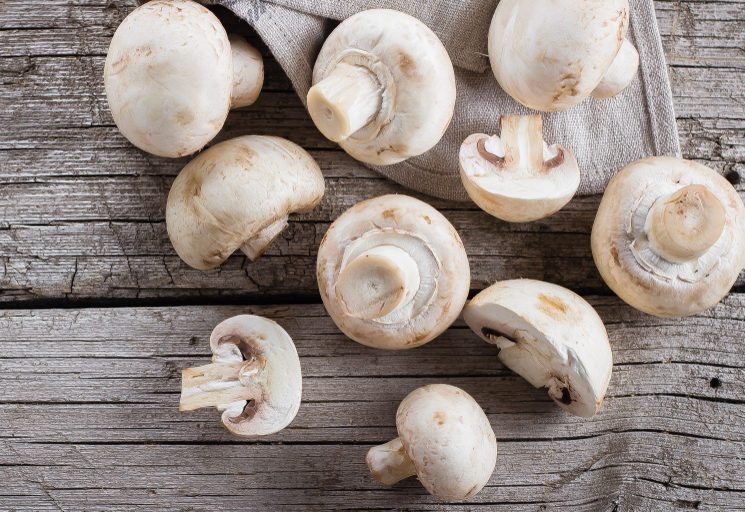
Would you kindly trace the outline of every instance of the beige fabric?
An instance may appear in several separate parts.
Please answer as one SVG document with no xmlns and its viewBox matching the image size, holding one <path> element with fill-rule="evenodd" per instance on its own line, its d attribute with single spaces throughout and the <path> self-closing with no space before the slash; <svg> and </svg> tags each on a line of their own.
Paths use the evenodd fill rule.
<svg viewBox="0 0 745 512">
<path fill-rule="evenodd" d="M 502 92 L 489 68 L 487 53 L 488 26 L 498 1 L 492 0 L 218 0 L 224 5 L 249 22 L 263 39 L 289 77 L 303 102 L 310 86 L 313 64 L 325 37 L 339 20 L 363 9 L 382 7 L 404 11 L 420 19 L 436 32 L 447 48 L 456 67 L 458 95 L 453 122 L 441 142 L 428 153 L 392 166 L 372 168 L 415 191 L 447 199 L 463 200 L 468 199 L 459 179 L 457 157 L 461 142 L 473 132 L 498 133 L 500 115 L 529 112 Z M 631 25 L 629 37 L 641 54 L 640 75 L 625 92 L 613 99 L 601 101 L 589 99 L 570 111 L 543 115 L 547 142 L 558 142 L 573 150 L 583 171 L 580 194 L 601 193 L 610 177 L 628 162 L 651 155 L 679 154 L 680 149 L 669 82 L 652 0 L 631 0 Z"/>
</svg>

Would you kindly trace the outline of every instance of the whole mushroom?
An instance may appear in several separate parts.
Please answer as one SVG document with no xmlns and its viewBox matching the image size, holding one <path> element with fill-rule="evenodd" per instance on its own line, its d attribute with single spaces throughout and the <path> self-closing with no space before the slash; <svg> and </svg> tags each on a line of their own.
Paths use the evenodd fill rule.
<svg viewBox="0 0 745 512">
<path fill-rule="evenodd" d="M 185 166 L 172 185 L 166 207 L 166 220 L 169 237 L 178 255 L 190 266 L 203 270 L 218 266 L 239 248 L 251 260 L 257 259 L 287 225 L 289 213 L 310 211 L 319 203 L 324 193 L 324 180 L 318 165 L 308 153 L 295 144 L 282 138 L 267 136 L 243 136 L 219 143 L 203 152 Z"/>
<path fill-rule="evenodd" d="M 389 165 L 426 152 L 440 140 L 449 125 L 453 113 L 456 95 L 454 70 L 447 51 L 434 33 L 420 21 L 404 13 L 387 9 L 373 9 L 360 12 L 343 21 L 327 38 L 316 61 L 313 73 L 313 86 L 307 94 L 308 110 L 315 124 L 325 137 L 339 144 L 345 151 L 358 160 L 374 165 Z"/>
<path fill-rule="evenodd" d="M 374 478 L 385 485 L 392 485 L 415 474 L 427 491 L 442 501 L 461 501 L 474 496 L 486 485 L 494 470 L 497 458 L 497 443 L 495 435 L 483 410 L 469 394 L 457 387 L 441 384 L 423 386 L 410 393 L 400 404 L 396 416 L 396 425 L 399 437 L 387 443 L 372 448 L 368 451 L 366 462 Z"/>
<path fill-rule="evenodd" d="M 430 341 L 447 329 L 458 316 L 466 300 L 470 284 L 470 270 L 464 247 L 456 231 L 443 215 L 425 202 L 403 195 L 387 195 L 358 203 L 339 217 L 328 230 L 320 245 L 317 266 L 318 285 L 324 305 L 337 326 L 348 336 L 359 343 L 376 348 L 397 350 L 414 348 Z"/>
<path fill-rule="evenodd" d="M 242 436 L 257 436 L 275 433 L 289 425 L 296 415 L 300 406 L 302 387 L 301 369 L 298 354 L 290 336 L 277 323 L 262 317 L 250 315 L 240 315 L 226 320 L 217 325 L 210 336 L 210 347 L 213 353 L 212 364 L 183 370 L 180 411 L 190 411 L 207 407 L 215 407 L 222 412 L 222 423 L 232 433 Z"/>
<path fill-rule="evenodd" d="M 612 354 L 606 330 L 600 318 L 592 307 L 578 295 L 560 286 L 535 280 L 520 279 L 499 282 L 479 293 L 463 310 L 464 319 L 471 329 L 483 339 L 499 348 L 499 359 L 509 368 L 524 378 L 535 387 L 547 387 L 549 395 L 562 409 L 574 415 L 589 417 L 597 413 L 604 398 L 612 372 Z"/>
<path fill-rule="evenodd" d="M 153 0 L 142 5 L 130 13 L 117 29 L 110 43 L 104 69 L 104 79 L 107 98 L 114 121 L 121 132 L 132 144 L 145 151 L 160 156 L 173 158 L 191 154 L 201 149 L 221 130 L 230 109 L 250 105 L 257 99 L 263 82 L 263 63 L 260 53 L 239 36 L 229 36 L 215 15 L 198 3 L 187 0 Z"/>
<path fill-rule="evenodd" d="M 571 151 L 558 144 L 549 146 L 544 142 L 542 134 L 542 120 L 540 115 L 524 116 L 502 116 L 501 121 L 501 136 L 474 134 L 468 137 L 461 146 L 459 158 L 461 180 L 471 199 L 486 212 L 507 222 L 528 222 L 544 218 L 558 211 L 569 202 L 576 192 L 580 182 L 580 171 L 577 161 Z"/>
<path fill-rule="evenodd" d="M 609 184 L 601 202 L 592 231 L 592 251 L 597 268 L 608 286 L 622 299 L 633 307 L 649 314 L 664 317 L 689 316 L 713 307 L 729 292 L 745 265 L 745 205 L 732 185 L 715 171 L 695 162 L 672 157 L 654 157 L 632 163 L 617 174 Z"/>
<path fill-rule="evenodd" d="M 502 89 L 523 105 L 539 111 L 563 111 L 575 106 L 591 95 L 597 98 L 607 98 L 620 94 L 633 80 L 639 67 L 639 55 L 635 48 L 625 37 L 629 22 L 629 0 L 501 0 L 496 8 L 489 31 L 488 49 L 492 70 Z"/>
</svg>

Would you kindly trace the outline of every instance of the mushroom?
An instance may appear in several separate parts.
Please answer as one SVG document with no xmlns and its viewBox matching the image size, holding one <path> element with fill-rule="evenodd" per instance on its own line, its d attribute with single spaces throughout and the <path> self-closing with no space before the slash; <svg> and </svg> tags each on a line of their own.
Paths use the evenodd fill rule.
<svg viewBox="0 0 745 512">
<path fill-rule="evenodd" d="M 319 203 L 324 193 L 324 181 L 319 167 L 310 155 L 297 145 L 282 138 L 267 136 L 243 136 L 219 143 L 202 153 L 185 166 L 172 185 L 166 206 L 166 220 L 169 237 L 178 255 L 193 268 L 204 270 L 218 266 L 239 248 L 251 261 L 256 260 L 287 225 L 289 213 L 310 211 Z"/>
<path fill-rule="evenodd" d="M 592 251 L 597 268 L 607 285 L 623 300 L 633 307 L 649 314 L 664 317 L 689 316 L 713 307 L 729 292 L 745 265 L 745 207 L 738 193 L 728 181 L 713 170 L 694 162 L 672 157 L 654 157 L 632 163 L 617 174 L 610 182 L 603 197 L 592 230 Z"/>
<path fill-rule="evenodd" d="M 196 2 L 181 0 L 155 0 L 141 5 L 129 14 L 117 29 L 111 41 L 104 68 L 104 79 L 107 98 L 114 121 L 121 132 L 132 144 L 145 151 L 163 157 L 178 157 L 191 154 L 201 149 L 220 131 L 230 109 L 249 105 L 256 100 L 263 82 L 263 65 L 261 55 L 241 37 L 228 35 L 215 15 Z"/>
<path fill-rule="evenodd" d="M 387 9 L 373 9 L 360 12 L 343 21 L 327 38 L 316 61 L 313 73 L 313 86 L 307 94 L 308 110 L 315 124 L 324 136 L 340 145 L 345 151 L 358 160 L 375 165 L 389 165 L 426 152 L 440 140 L 449 125 L 454 109 L 456 94 L 454 70 L 447 51 L 434 33 L 422 22 L 404 13 Z"/>
<path fill-rule="evenodd" d="M 639 53 L 625 37 L 629 22 L 629 0 L 501 0 L 496 8 L 489 31 L 488 48 L 492 70 L 502 89 L 523 105 L 539 111 L 561 111 L 569 109 L 591 95 L 597 98 L 608 98 L 619 94 L 633 81 L 639 66 Z"/>
<path fill-rule="evenodd" d="M 473 331 L 483 339 L 499 348 L 499 359 L 509 368 L 524 378 L 536 388 L 547 387 L 549 395 L 562 409 L 577 416 L 590 417 L 597 413 L 605 396 L 612 370 L 612 354 L 606 330 L 600 318 L 593 308 L 577 294 L 560 286 L 535 280 L 520 279 L 499 282 L 479 293 L 464 309 L 464 320 Z"/>
<path fill-rule="evenodd" d="M 580 182 L 580 171 L 577 161 L 571 151 L 558 144 L 548 146 L 542 139 L 542 120 L 540 115 L 523 116 L 502 116 L 501 121 L 501 136 L 474 134 L 466 139 L 461 147 L 459 158 L 461 179 L 471 199 L 481 208 L 491 215 L 509 222 L 528 222 L 544 218 L 558 211 L 569 202 L 576 192 Z"/>
<path fill-rule="evenodd" d="M 456 231 L 443 215 L 425 202 L 403 195 L 386 195 L 358 203 L 343 214 L 333 223 L 322 240 L 318 253 L 317 272 L 319 290 L 326 309 L 338 327 L 348 336 L 359 343 L 376 348 L 397 350 L 414 348 L 430 341 L 447 329 L 458 316 L 466 300 L 470 284 L 470 271 L 465 249 Z"/>
<path fill-rule="evenodd" d="M 415 474 L 427 491 L 442 501 L 462 501 L 475 495 L 486 485 L 494 470 L 497 458 L 497 441 L 488 419 L 479 404 L 466 392 L 456 387 L 442 384 L 432 384 L 414 390 L 399 405 L 396 416 L 396 425 L 399 437 L 387 443 L 372 448 L 367 452 L 366 462 L 374 478 L 385 485 L 392 485 Z"/>
<path fill-rule="evenodd" d="M 212 363 L 201 367 L 187 368 L 182 371 L 182 387 L 179 410 L 183 412 L 213 406 L 222 412 L 222 423 L 232 433 L 242 436 L 258 436 L 276 433 L 291 423 L 298 411 L 301 401 L 302 383 L 300 361 L 292 340 L 285 330 L 272 320 L 252 315 L 241 315 L 227 319 L 216 326 L 210 337 L 210 347 L 213 354 Z"/>
</svg>

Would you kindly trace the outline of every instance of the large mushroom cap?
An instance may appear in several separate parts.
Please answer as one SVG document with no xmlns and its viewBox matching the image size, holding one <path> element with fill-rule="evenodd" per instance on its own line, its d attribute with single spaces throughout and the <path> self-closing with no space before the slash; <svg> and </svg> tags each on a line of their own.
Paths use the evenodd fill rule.
<svg viewBox="0 0 745 512">
<path fill-rule="evenodd" d="M 572 152 L 557 143 L 549 147 L 542 139 L 542 121 L 539 115 L 527 116 L 503 116 L 501 136 L 474 134 L 466 139 L 461 147 L 459 158 L 461 179 L 469 195 L 478 206 L 491 215 L 509 222 L 529 222 L 552 215 L 568 203 L 575 194 L 580 182 L 580 172 L 578 164 Z"/>
<path fill-rule="evenodd" d="M 475 495 L 486 485 L 494 470 L 497 458 L 497 441 L 488 419 L 481 407 L 468 393 L 456 387 L 442 384 L 435 384 L 422 387 L 412 392 L 401 402 L 396 415 L 396 424 L 399 436 L 407 455 L 412 461 L 419 479 L 428 492 L 444 501 L 460 501 Z"/>
<path fill-rule="evenodd" d="M 624 44 L 629 18 L 629 0 L 500 0 L 490 26 L 488 47 L 492 69 L 502 89 L 523 105 L 541 111 L 559 111 L 571 108 L 597 90 L 596 97 L 609 97 L 621 92 L 632 80 L 638 68 L 638 54 L 630 43 Z"/>
<path fill-rule="evenodd" d="M 344 150 L 358 160 L 375 165 L 389 165 L 426 152 L 440 140 L 449 125 L 455 105 L 455 77 L 453 67 L 446 50 L 435 34 L 419 20 L 395 10 L 373 9 L 358 13 L 343 21 L 326 40 L 317 59 L 313 74 L 313 86 L 308 95 L 308 107 L 311 117 L 325 136 L 339 143 Z"/>
<path fill-rule="evenodd" d="M 228 430 L 237 435 L 246 436 L 268 435 L 282 430 L 293 420 L 297 413 L 301 402 L 302 382 L 299 358 L 293 342 L 285 330 L 274 322 L 265 318 L 251 315 L 241 315 L 226 320 L 216 326 L 210 337 L 210 346 L 213 353 L 213 364 L 184 370 L 180 410 L 184 411 L 212 405 L 223 411 L 222 422 Z"/>
<path fill-rule="evenodd" d="M 500 348 L 499 357 L 504 364 L 527 380 L 535 387 L 547 387 L 551 398 L 567 412 L 586 417 L 594 415 L 600 408 L 610 379 L 612 368 L 612 355 L 605 327 L 594 309 L 578 295 L 560 286 L 535 280 L 520 279 L 498 282 L 477 295 L 464 309 L 464 319 L 471 329 L 484 340 Z"/>
<path fill-rule="evenodd" d="M 714 171 L 698 163 L 671 157 L 655 157 L 634 162 L 619 172 L 609 184 L 601 202 L 592 231 L 592 249 L 596 265 L 606 283 L 620 298 L 635 308 L 653 315 L 665 317 L 688 316 L 713 307 L 728 293 L 745 265 L 745 207 L 739 195 L 727 180 Z"/>
<path fill-rule="evenodd" d="M 211 269 L 220 264 L 239 248 L 252 260 L 257 258 L 286 225 L 289 213 L 312 210 L 320 201 L 324 192 L 324 182 L 319 167 L 310 155 L 294 143 L 277 137 L 263 136 L 243 136 L 220 143 L 203 152 L 183 168 L 174 182 L 168 197 L 166 216 L 168 233 L 175 250 L 186 263 L 197 269 Z"/>
<path fill-rule="evenodd" d="M 458 316 L 466 299 L 470 284 L 470 270 L 464 247 L 456 231 L 443 215 L 425 202 L 403 195 L 387 195 L 357 203 L 334 222 L 322 240 L 318 254 L 317 273 L 319 289 L 326 309 L 339 328 L 349 337 L 362 344 L 382 349 L 409 349 L 425 344 L 447 329 Z"/>
</svg>

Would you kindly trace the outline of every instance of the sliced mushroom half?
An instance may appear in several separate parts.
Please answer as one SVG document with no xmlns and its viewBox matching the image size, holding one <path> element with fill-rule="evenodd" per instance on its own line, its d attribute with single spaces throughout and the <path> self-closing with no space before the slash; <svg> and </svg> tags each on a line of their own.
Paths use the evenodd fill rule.
<svg viewBox="0 0 745 512">
<path fill-rule="evenodd" d="M 550 396 L 561 408 L 574 415 L 589 417 L 597 413 L 605 396 L 612 370 L 612 354 L 604 324 L 593 308 L 580 296 L 560 286 L 535 280 L 522 279 L 499 282 L 479 293 L 464 309 L 464 319 L 471 329 L 483 339 L 499 348 L 499 359 L 508 367 L 536 387 L 547 387 Z"/>
<path fill-rule="evenodd" d="M 486 212 L 500 219 L 510 222 L 528 222 L 544 218 L 558 211 L 569 202 L 576 192 L 580 182 L 580 171 L 577 161 L 571 151 L 558 144 L 549 146 L 544 142 L 542 132 L 542 120 L 540 115 L 524 116 L 502 116 L 500 137 L 483 134 L 473 134 L 466 139 L 461 147 L 459 158 L 461 179 L 471 199 Z"/>
<path fill-rule="evenodd" d="M 289 425 L 296 415 L 301 402 L 302 382 L 299 358 L 292 340 L 284 329 L 270 319 L 249 315 L 242 315 L 225 320 L 214 329 L 210 337 L 210 345 L 213 355 L 213 364 L 183 370 L 180 411 L 190 411 L 207 407 L 215 407 L 222 412 L 222 422 L 229 431 L 239 436 L 258 436 L 276 433 Z"/>
<path fill-rule="evenodd" d="M 728 181 L 713 170 L 695 162 L 672 157 L 654 157 L 632 163 L 617 174 L 609 184 L 602 199 L 592 230 L 592 249 L 596 265 L 606 283 L 618 296 L 633 307 L 649 314 L 664 317 L 689 316 L 711 308 L 726 296 L 745 266 L 745 207 L 738 193 Z"/>
</svg>

